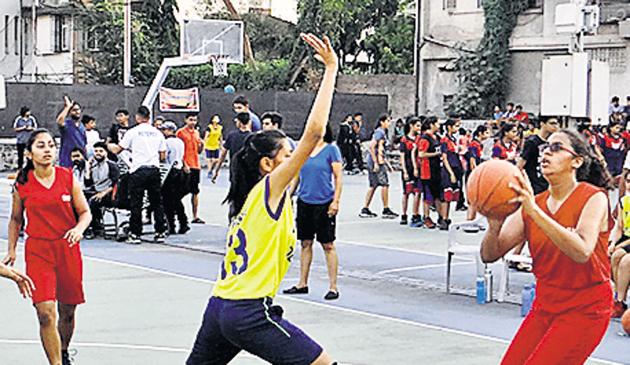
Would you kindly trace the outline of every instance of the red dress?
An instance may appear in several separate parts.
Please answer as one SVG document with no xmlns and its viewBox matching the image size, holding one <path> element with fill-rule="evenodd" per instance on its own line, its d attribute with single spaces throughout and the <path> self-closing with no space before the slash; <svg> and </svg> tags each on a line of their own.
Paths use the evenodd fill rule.
<svg viewBox="0 0 630 365">
<path fill-rule="evenodd" d="M 532 310 L 522 324 L 503 359 L 502 364 L 582 364 L 596 348 L 605 334 L 610 320 L 612 304 L 612 289 L 610 285 L 610 266 L 607 254 L 608 238 L 614 223 L 610 217 L 608 231 L 600 233 L 593 253 L 587 262 L 583 264 L 575 262 L 561 251 L 534 222 L 528 215 L 523 214 L 525 233 L 530 249 L 534 265 L 534 274 L 537 280 L 536 295 Z M 582 181 L 575 189 L 554 215 L 547 208 L 549 190 L 536 196 L 536 204 L 547 214 L 564 227 L 576 227 L 585 205 L 593 195 L 603 190 Z"/>
<path fill-rule="evenodd" d="M 45 187 L 35 178 L 33 170 L 29 172 L 26 184 L 16 184 L 16 189 L 21 199 L 26 213 L 27 223 L 25 230 L 27 236 L 25 250 L 26 272 L 32 279 L 36 288 L 33 294 L 33 303 L 57 300 L 62 303 L 72 305 L 84 303 L 84 295 L 82 285 L 82 262 L 79 244 L 69 247 L 69 242 L 63 238 L 66 232 L 76 226 L 77 220 L 72 201 L 73 174 L 69 169 L 55 166 L 55 180 L 50 188 Z"/>
</svg>

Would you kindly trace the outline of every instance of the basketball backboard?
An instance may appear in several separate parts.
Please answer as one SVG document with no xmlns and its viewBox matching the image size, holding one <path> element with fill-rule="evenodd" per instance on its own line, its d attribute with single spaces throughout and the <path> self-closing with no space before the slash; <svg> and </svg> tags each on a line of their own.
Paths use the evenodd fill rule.
<svg viewBox="0 0 630 365">
<path fill-rule="evenodd" d="M 219 56 L 227 63 L 243 63 L 243 47 L 244 25 L 242 21 L 210 20 L 198 20 L 184 19 L 181 24 L 180 29 L 181 33 L 180 48 L 181 57 L 190 58 L 214 55 Z"/>
</svg>

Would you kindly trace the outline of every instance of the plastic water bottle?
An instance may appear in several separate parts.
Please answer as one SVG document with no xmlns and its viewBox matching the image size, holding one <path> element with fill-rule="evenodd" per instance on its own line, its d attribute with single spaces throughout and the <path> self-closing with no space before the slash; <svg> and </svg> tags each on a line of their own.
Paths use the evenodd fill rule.
<svg viewBox="0 0 630 365">
<path fill-rule="evenodd" d="M 533 288 L 531 284 L 526 284 L 523 289 L 522 292 L 522 297 L 521 316 L 523 317 L 527 316 L 527 315 L 531 309 L 532 304 L 534 296 L 534 292 Z"/>
<path fill-rule="evenodd" d="M 483 277 L 477 277 L 476 286 L 476 300 L 477 304 L 485 304 L 486 302 L 486 292 L 485 281 Z"/>
<path fill-rule="evenodd" d="M 484 274 L 484 284 L 486 292 L 485 300 L 487 302 L 485 303 L 492 302 L 493 298 L 493 278 L 491 270 L 488 268 L 486 268 Z"/>
</svg>

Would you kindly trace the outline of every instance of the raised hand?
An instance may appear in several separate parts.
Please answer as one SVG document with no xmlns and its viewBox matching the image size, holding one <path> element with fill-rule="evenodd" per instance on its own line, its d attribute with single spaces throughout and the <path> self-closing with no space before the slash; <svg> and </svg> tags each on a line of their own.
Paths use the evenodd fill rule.
<svg viewBox="0 0 630 365">
<path fill-rule="evenodd" d="M 64 103 L 66 108 L 71 108 L 73 104 L 73 102 L 68 96 L 64 95 Z"/>
<path fill-rule="evenodd" d="M 313 48 L 316 53 L 315 58 L 319 61 L 323 63 L 326 67 L 330 67 L 334 68 L 338 67 L 338 58 L 331 44 L 330 39 L 326 36 L 323 37 L 323 40 L 311 33 L 306 34 L 301 32 L 300 36 L 303 40 Z"/>
</svg>

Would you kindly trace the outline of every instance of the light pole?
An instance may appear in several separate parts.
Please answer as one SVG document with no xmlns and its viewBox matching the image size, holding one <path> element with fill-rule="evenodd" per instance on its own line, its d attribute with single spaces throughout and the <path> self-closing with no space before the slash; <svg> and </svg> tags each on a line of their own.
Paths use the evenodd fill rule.
<svg viewBox="0 0 630 365">
<path fill-rule="evenodd" d="M 424 44 L 424 32 L 422 14 L 423 16 L 422 5 L 422 0 L 416 0 L 415 28 L 414 47 L 414 65 L 415 87 L 414 113 L 416 116 L 420 114 L 420 109 L 421 99 L 423 96 L 423 62 L 421 56 L 421 50 Z"/>
<path fill-rule="evenodd" d="M 131 0 L 125 0 L 124 5 L 124 47 L 123 78 L 123 83 L 125 87 L 132 87 L 133 85 L 131 82 L 131 3 L 130 5 Z"/>
</svg>

